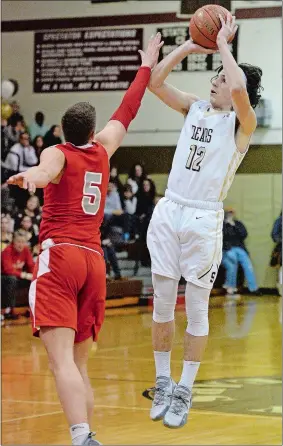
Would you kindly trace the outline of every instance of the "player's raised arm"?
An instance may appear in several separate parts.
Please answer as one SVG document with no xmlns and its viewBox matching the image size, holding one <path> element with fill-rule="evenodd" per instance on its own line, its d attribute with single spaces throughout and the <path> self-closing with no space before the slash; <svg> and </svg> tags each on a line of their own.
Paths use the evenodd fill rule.
<svg viewBox="0 0 283 446">
<path fill-rule="evenodd" d="M 28 189 L 30 193 L 31 192 L 35 192 L 36 188 L 42 188 L 46 187 L 49 183 L 55 180 L 60 174 L 64 168 L 65 162 L 65 156 L 61 150 L 60 150 L 55 146 L 44 149 L 40 157 L 40 165 L 31 168 L 26 171 L 13 176 L 8 179 L 7 183 L 12 185 L 16 185 L 24 189 Z"/>
<path fill-rule="evenodd" d="M 230 89 L 233 107 L 240 123 L 240 128 L 241 132 L 248 136 L 252 134 L 256 128 L 257 124 L 257 121 L 255 113 L 251 105 L 246 84 L 246 78 L 244 73 L 235 60 L 229 48 L 228 42 L 231 36 L 235 34 L 237 30 L 237 26 L 235 23 L 235 17 L 228 15 L 226 23 L 220 14 L 220 18 L 222 25 L 222 27 L 217 36 L 217 43 L 220 53 L 225 74 L 225 79 Z"/>
<path fill-rule="evenodd" d="M 150 78 L 151 70 L 157 62 L 160 48 L 164 44 L 161 41 L 161 34 L 157 33 L 155 37 L 151 37 L 146 51 L 139 50 L 142 61 L 141 65 L 134 80 L 128 89 L 119 107 L 112 116 L 104 129 L 95 136 L 95 140 L 99 141 L 107 150 L 109 157 L 111 157 L 121 144 L 124 137 L 131 122 L 136 116 L 146 89 Z"/>
<path fill-rule="evenodd" d="M 184 58 L 193 53 L 198 53 L 211 54 L 216 51 L 204 48 L 196 44 L 189 40 L 174 50 L 161 61 L 157 65 L 152 72 L 149 89 L 152 92 L 167 105 L 173 109 L 185 115 L 187 114 L 192 104 L 199 99 L 196 95 L 181 91 L 165 82 L 166 79 L 175 66 L 181 62 Z"/>
</svg>

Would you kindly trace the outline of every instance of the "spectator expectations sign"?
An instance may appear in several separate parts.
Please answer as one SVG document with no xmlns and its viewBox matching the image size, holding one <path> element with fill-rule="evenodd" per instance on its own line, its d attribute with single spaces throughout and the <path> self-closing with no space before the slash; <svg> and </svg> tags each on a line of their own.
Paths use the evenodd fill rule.
<svg viewBox="0 0 283 446">
<path fill-rule="evenodd" d="M 176 66 L 173 71 L 178 72 L 187 71 L 185 72 L 198 71 L 213 71 L 221 65 L 221 58 L 219 52 L 211 55 L 201 54 L 191 54 Z M 190 38 L 188 26 L 179 26 L 177 27 L 167 27 L 157 29 L 161 33 L 164 44 L 160 52 L 159 61 L 176 48 Z M 232 54 L 237 62 L 238 33 L 239 29 L 230 47 Z"/>
<path fill-rule="evenodd" d="M 61 30 L 49 32 L 36 32 L 34 40 L 34 75 L 33 92 L 38 93 L 72 92 L 79 91 L 105 91 L 126 90 L 134 78 L 140 64 L 140 57 L 138 51 L 143 45 L 143 28 L 115 29 L 81 29 Z"/>
</svg>

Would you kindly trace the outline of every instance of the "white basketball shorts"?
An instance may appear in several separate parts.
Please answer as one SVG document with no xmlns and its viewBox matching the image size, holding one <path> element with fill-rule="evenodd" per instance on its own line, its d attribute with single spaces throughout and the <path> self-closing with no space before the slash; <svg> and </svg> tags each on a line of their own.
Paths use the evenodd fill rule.
<svg viewBox="0 0 283 446">
<path fill-rule="evenodd" d="M 167 198 L 162 198 L 156 206 L 148 229 L 147 238 L 147 245 L 150 253 L 152 265 L 152 272 L 161 275 L 178 280 L 183 276 L 185 280 L 204 288 L 211 289 L 218 272 L 222 257 L 222 230 L 224 214 L 223 209 L 217 210 L 210 210 L 191 207 L 174 202 Z"/>
</svg>

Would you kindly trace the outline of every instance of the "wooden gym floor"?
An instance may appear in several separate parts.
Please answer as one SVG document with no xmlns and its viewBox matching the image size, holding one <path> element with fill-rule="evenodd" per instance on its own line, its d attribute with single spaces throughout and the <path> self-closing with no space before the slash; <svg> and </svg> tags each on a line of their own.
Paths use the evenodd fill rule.
<svg viewBox="0 0 283 446">
<path fill-rule="evenodd" d="M 267 296 L 258 298 L 244 298 L 244 306 L 227 305 L 210 309 L 210 337 L 204 360 L 201 366 L 194 390 L 194 403 L 187 426 L 179 430 L 168 430 L 160 423 L 153 423 L 149 418 L 150 401 L 141 394 L 154 384 L 154 365 L 152 356 L 150 331 L 151 314 L 148 308 L 109 310 L 100 338 L 97 351 L 93 353 L 89 367 L 96 403 L 92 429 L 97 431 L 97 437 L 104 445 L 158 445 L 282 445 L 281 426 L 281 298 Z M 56 395 L 54 381 L 48 368 L 47 359 L 40 341 L 31 337 L 30 326 L 26 325 L 4 326 L 2 332 L 2 444 L 41 445 L 70 444 L 68 428 Z M 177 381 L 181 373 L 182 339 L 186 323 L 183 311 L 176 311 L 177 322 L 175 346 L 172 358 L 173 376 Z"/>
</svg>

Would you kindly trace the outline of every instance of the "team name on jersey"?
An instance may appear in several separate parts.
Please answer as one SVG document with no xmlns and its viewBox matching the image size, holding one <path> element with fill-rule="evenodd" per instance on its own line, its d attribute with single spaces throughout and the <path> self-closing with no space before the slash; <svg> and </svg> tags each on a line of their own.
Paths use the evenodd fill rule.
<svg viewBox="0 0 283 446">
<path fill-rule="evenodd" d="M 212 137 L 213 129 L 204 128 L 195 126 L 196 125 L 192 125 L 193 131 L 192 139 L 198 141 L 210 143 Z"/>
</svg>

